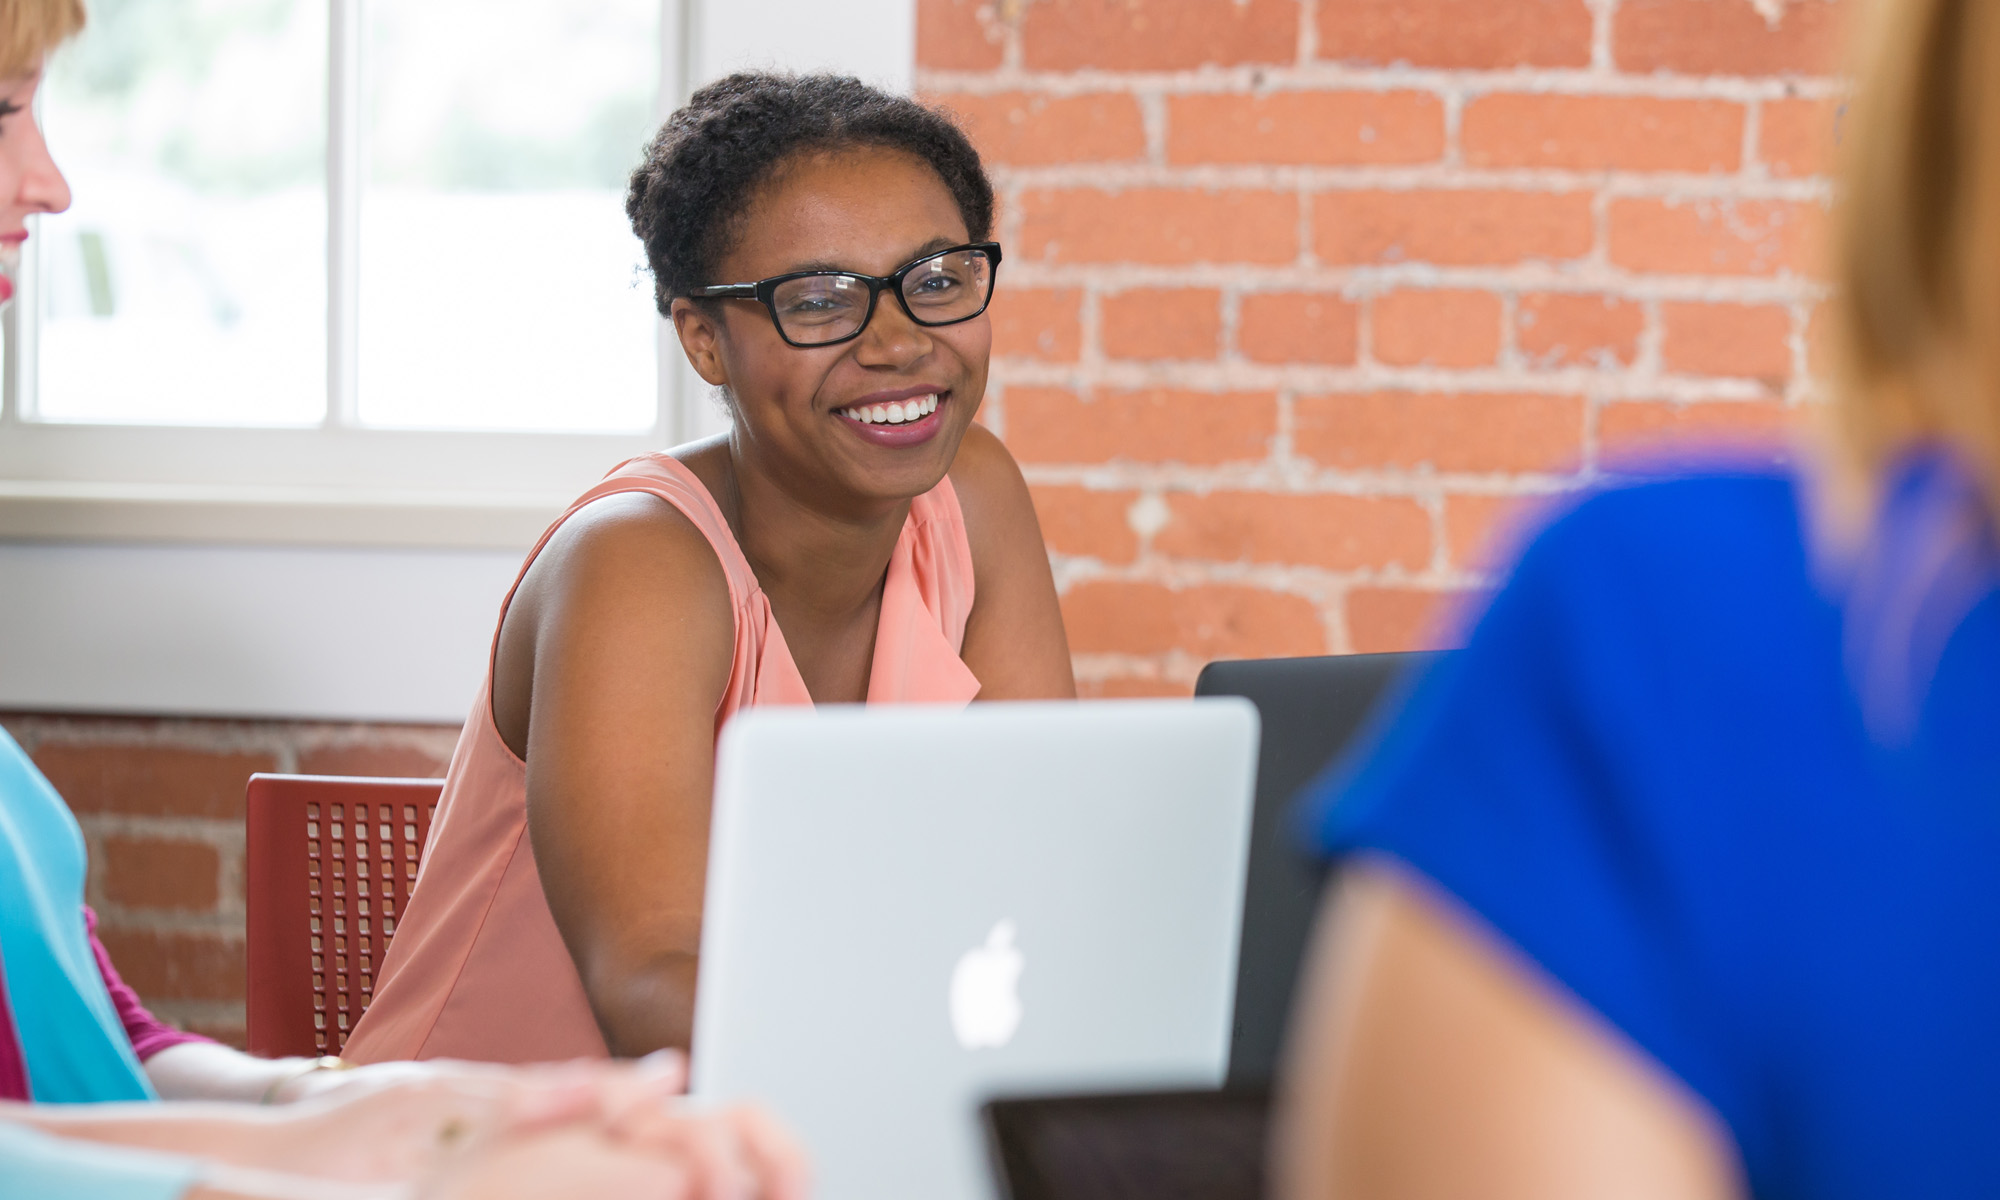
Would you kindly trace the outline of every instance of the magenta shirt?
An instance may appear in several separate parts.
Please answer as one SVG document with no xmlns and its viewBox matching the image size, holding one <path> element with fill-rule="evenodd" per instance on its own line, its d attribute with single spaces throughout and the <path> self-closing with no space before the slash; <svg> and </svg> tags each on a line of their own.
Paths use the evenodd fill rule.
<svg viewBox="0 0 2000 1200">
<path fill-rule="evenodd" d="M 203 1042 L 212 1040 L 174 1029 L 161 1022 L 145 1009 L 134 991 L 122 981 L 96 934 L 96 916 L 87 905 L 84 910 L 88 934 L 100 973 L 135 1052 L 142 1063 L 170 1046 L 190 1042 Z M 4 974 L 0 972 L 0 1100 L 30 1101 L 26 1067 L 7 997 Z"/>
</svg>

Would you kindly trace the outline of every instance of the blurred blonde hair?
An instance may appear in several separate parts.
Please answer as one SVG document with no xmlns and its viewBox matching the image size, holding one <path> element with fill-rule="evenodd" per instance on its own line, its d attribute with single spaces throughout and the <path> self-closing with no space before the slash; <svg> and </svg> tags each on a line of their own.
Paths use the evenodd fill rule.
<svg viewBox="0 0 2000 1200">
<path fill-rule="evenodd" d="M 1993 0 L 1875 0 L 1859 10 L 1860 85 L 1844 124 L 1841 198 L 1833 245 L 1836 391 L 1833 415 L 1839 441 L 1860 481 L 1877 482 L 1897 452 L 1919 442 L 1944 443 L 1975 473 L 1989 512 L 2000 519 L 2000 4 Z"/>
<path fill-rule="evenodd" d="M 82 0 L 0 0 L 0 77 L 15 77 L 32 73 L 40 67 L 44 59 L 55 47 L 84 28 L 86 16 Z"/>
</svg>

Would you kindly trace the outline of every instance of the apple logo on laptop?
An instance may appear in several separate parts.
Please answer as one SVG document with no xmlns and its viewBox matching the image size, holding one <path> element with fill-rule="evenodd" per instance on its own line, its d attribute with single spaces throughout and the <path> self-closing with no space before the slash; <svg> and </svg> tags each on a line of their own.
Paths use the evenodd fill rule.
<svg viewBox="0 0 2000 1200">
<path fill-rule="evenodd" d="M 961 955 L 952 974 L 949 992 L 949 1010 L 953 1030 L 960 1044 L 967 1049 L 999 1048 L 1010 1042 L 1024 1015 L 1016 987 L 1024 966 L 1024 957 L 1014 943 L 1015 927 L 1011 920 L 1001 919 L 991 928 L 983 944 Z"/>
</svg>

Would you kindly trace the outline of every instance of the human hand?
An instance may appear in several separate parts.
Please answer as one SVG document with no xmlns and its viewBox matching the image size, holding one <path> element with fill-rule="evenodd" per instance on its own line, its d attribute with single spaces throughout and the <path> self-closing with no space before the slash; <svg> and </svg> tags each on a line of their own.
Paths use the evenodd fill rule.
<svg viewBox="0 0 2000 1200">
<path fill-rule="evenodd" d="M 346 1099 L 409 1083 L 463 1082 L 475 1087 L 525 1087 L 529 1090 L 567 1090 L 588 1082 L 626 1090 L 637 1082 L 646 1094 L 677 1095 L 685 1090 L 688 1074 L 685 1056 L 676 1051 L 664 1050 L 635 1061 L 579 1060 L 564 1063 L 517 1065 L 446 1059 L 376 1063 L 345 1070 L 304 1072 L 274 1089 L 271 1100 L 277 1104 L 333 1097 Z"/>
<path fill-rule="evenodd" d="M 601 1126 L 572 1125 L 465 1151 L 417 1187 L 417 1200 L 513 1200 L 633 1198 L 637 1200 L 804 1200 L 808 1190 L 802 1160 L 790 1142 L 766 1119 L 747 1109 L 709 1116 L 684 1113 L 665 1121 L 649 1121 L 642 1141 Z"/>
<path fill-rule="evenodd" d="M 498 1139 L 517 1126 L 540 1124 L 538 1112 L 525 1121 L 516 1116 L 524 1098 L 522 1083 L 501 1072 L 378 1072 L 365 1075 L 360 1071 L 339 1073 L 363 1076 L 340 1086 L 318 1088 L 312 1097 L 264 1113 L 272 1129 L 253 1165 L 330 1179 L 358 1182 L 408 1182 L 429 1176 L 467 1147 Z M 537 1089 L 532 1098 L 557 1109 L 556 1119 L 590 1111 L 594 1103 L 588 1092 L 551 1106 Z"/>
<path fill-rule="evenodd" d="M 707 1188 L 694 1194 L 715 1197 L 756 1197 L 762 1200 L 803 1200 L 809 1190 L 809 1172 L 803 1148 L 768 1114 L 752 1106 L 742 1105 L 706 1112 L 684 1101 L 664 1105 L 641 1100 L 609 1115 L 605 1133 L 621 1146 L 686 1164 L 695 1179 Z"/>
<path fill-rule="evenodd" d="M 677 1125 L 666 1119 L 687 1080 L 685 1057 L 665 1051 L 635 1062 L 581 1061 L 559 1064 L 516 1066 L 444 1060 L 376 1065 L 342 1072 L 315 1072 L 310 1097 L 288 1107 L 276 1166 L 353 1180 L 415 1180 L 461 1149 L 576 1121 L 617 1128 L 641 1150 L 650 1136 L 680 1138 Z M 762 1154 L 772 1139 L 753 1129 L 747 1135 Z M 666 1152 L 680 1153 L 685 1142 L 668 1139 Z"/>
</svg>

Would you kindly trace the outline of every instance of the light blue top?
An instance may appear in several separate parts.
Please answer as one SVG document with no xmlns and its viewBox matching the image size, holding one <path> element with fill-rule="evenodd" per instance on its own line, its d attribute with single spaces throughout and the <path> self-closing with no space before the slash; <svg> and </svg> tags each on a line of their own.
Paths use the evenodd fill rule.
<svg viewBox="0 0 2000 1200">
<path fill-rule="evenodd" d="M 0 1123 L 0 1200 L 176 1200 L 195 1183 L 201 1167 L 196 1161 L 152 1152 L 46 1136 L 34 1130 Z"/>
<path fill-rule="evenodd" d="M 155 1098 L 96 965 L 83 914 L 86 855 L 81 832 L 65 803 L 12 738 L 0 729 L 0 960 L 33 1100 L 46 1104 L 147 1100 Z"/>
<path fill-rule="evenodd" d="M 34 1099 L 64 1103 L 151 1099 L 153 1094 L 98 971 L 82 916 L 86 853 L 79 828 L 61 798 L 7 733 L 0 729 L 0 947 L 12 1015 Z M 49 1136 L 0 1121 L 0 1200 L 175 1200 L 192 1185 L 201 1167 L 195 1160 Z"/>
</svg>

